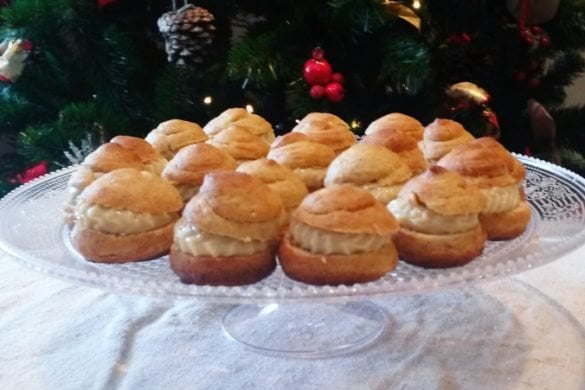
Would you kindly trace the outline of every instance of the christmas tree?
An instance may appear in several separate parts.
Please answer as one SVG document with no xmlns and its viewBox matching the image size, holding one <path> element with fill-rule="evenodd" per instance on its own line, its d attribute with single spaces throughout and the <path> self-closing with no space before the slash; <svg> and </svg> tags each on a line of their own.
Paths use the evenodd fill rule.
<svg viewBox="0 0 585 390">
<path fill-rule="evenodd" d="M 174 117 L 203 124 L 227 108 L 248 106 L 271 122 L 279 134 L 290 130 L 295 121 L 311 111 L 333 112 L 351 124 L 357 135 L 376 117 L 392 112 L 404 112 L 427 124 L 437 117 L 454 118 L 476 135 L 496 135 L 512 151 L 535 154 L 583 172 L 585 107 L 562 108 L 564 90 L 585 68 L 580 52 L 585 46 L 585 1 L 518 0 L 496 1 L 467 0 L 399 1 L 376 0 L 284 1 L 198 1 L 195 6 L 182 1 L 139 0 L 14 0 L 0 2 L 0 141 L 13 147 L 1 157 L 0 194 L 28 179 L 27 169 L 42 167 L 54 169 L 74 163 L 116 133 L 143 136 L 160 122 Z"/>
</svg>

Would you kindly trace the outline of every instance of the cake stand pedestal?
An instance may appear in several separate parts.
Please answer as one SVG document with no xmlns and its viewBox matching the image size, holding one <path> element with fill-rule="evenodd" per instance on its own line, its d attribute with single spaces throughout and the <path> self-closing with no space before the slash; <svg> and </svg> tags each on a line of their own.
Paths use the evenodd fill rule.
<svg viewBox="0 0 585 390">
<path fill-rule="evenodd" d="M 245 304 L 233 306 L 222 319 L 222 330 L 228 338 L 239 343 L 247 349 L 264 354 L 296 358 L 314 358 L 327 357 L 344 354 L 364 347 L 374 341 L 383 333 L 387 323 L 386 314 L 382 308 L 368 301 L 324 304 L 312 303 L 293 303 Z"/>
</svg>

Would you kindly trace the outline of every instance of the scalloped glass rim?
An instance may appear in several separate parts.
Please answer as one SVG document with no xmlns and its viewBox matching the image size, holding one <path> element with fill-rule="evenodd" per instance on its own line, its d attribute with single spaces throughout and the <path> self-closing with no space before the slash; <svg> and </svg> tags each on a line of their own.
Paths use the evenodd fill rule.
<svg viewBox="0 0 585 390">
<path fill-rule="evenodd" d="M 585 241 L 585 179 L 567 169 L 530 157 L 516 155 L 527 168 L 526 195 L 533 212 L 533 217 L 526 232 L 519 239 L 503 242 L 488 242 L 484 254 L 465 266 L 447 269 L 424 269 L 400 262 L 397 269 L 375 282 L 345 286 L 313 286 L 293 281 L 286 277 L 279 266 L 270 277 L 253 285 L 234 287 L 195 286 L 182 284 L 169 268 L 167 256 L 152 261 L 114 265 L 97 264 L 86 261 L 70 247 L 67 237 L 67 228 L 60 222 L 67 180 L 77 166 L 72 166 L 49 174 L 17 188 L 0 200 L 0 249 L 22 264 L 54 277 L 112 291 L 177 298 L 197 298 L 217 302 L 247 303 L 292 302 L 336 302 L 377 298 L 391 295 L 420 293 L 443 288 L 459 286 L 511 275 L 548 263 L 582 245 Z"/>
</svg>

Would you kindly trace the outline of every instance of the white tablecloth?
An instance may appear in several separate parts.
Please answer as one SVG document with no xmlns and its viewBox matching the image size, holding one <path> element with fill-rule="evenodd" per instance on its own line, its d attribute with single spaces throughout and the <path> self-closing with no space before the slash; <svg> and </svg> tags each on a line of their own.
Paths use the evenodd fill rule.
<svg viewBox="0 0 585 390">
<path fill-rule="evenodd" d="M 387 389 L 585 389 L 585 267 L 582 263 L 585 247 L 557 261 L 523 274 L 475 286 L 412 296 L 401 296 L 377 301 L 390 315 L 387 330 L 374 344 L 350 354 L 331 358 L 310 360 L 265 356 L 246 350 L 221 334 L 221 317 L 230 306 L 197 301 L 173 301 L 115 294 L 54 279 L 27 269 L 12 260 L 0 257 L 0 389 Z"/>
</svg>

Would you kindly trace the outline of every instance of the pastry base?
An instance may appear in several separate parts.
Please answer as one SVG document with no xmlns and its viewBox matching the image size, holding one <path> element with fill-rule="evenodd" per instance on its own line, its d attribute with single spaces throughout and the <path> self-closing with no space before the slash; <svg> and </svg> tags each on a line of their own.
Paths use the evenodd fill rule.
<svg viewBox="0 0 585 390">
<path fill-rule="evenodd" d="M 508 211 L 497 213 L 483 213 L 479 215 L 480 223 L 487 234 L 488 240 L 509 240 L 518 237 L 525 231 L 531 217 L 531 211 L 526 201 L 521 201 L 516 208 Z"/>
<path fill-rule="evenodd" d="M 486 239 L 486 234 L 479 224 L 476 228 L 460 233 L 436 235 L 417 232 L 408 229 L 402 228 L 399 231 L 393 238 L 401 259 L 408 263 L 427 268 L 444 268 L 464 265 L 482 253 Z"/>
<path fill-rule="evenodd" d="M 291 243 L 288 232 L 281 242 L 278 254 L 279 260 L 285 274 L 294 280 L 316 285 L 330 285 L 363 283 L 378 279 L 396 267 L 398 259 L 397 251 L 392 242 L 375 251 L 348 255 L 330 255 L 314 254 L 296 246 Z"/>
<path fill-rule="evenodd" d="M 179 250 L 174 244 L 169 255 L 171 269 L 179 276 L 182 283 L 189 284 L 221 286 L 235 286 L 255 283 L 270 275 L 275 268 L 276 264 L 273 248 L 252 255 L 215 257 L 211 256 L 194 256 Z"/>
</svg>

